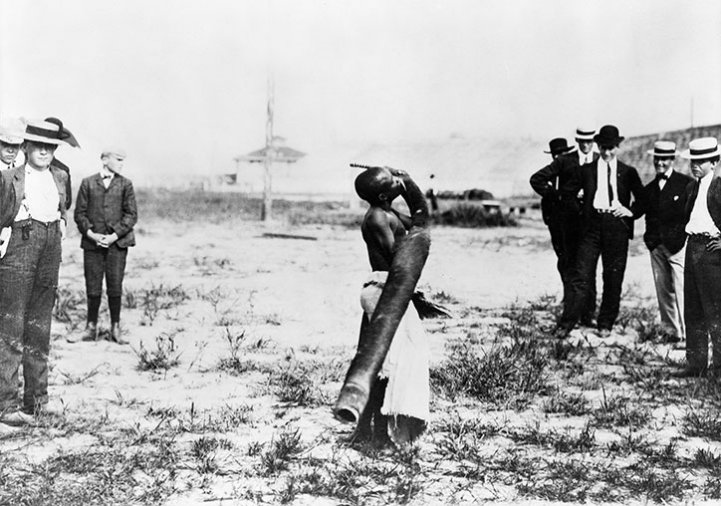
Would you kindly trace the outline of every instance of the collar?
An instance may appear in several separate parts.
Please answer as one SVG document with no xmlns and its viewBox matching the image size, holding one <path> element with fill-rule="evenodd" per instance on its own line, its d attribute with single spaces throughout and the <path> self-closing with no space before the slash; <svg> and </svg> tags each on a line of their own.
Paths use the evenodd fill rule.
<svg viewBox="0 0 721 506">
<path fill-rule="evenodd" d="M 100 175 L 102 179 L 108 178 L 112 179 L 113 178 L 115 174 L 111 171 L 107 169 L 103 166 L 100 170 Z"/>
<path fill-rule="evenodd" d="M 617 170 L 617 165 L 618 159 L 615 157 L 609 162 L 604 161 L 600 156 L 597 161 L 597 166 L 605 169 L 606 165 L 610 166 L 611 170 Z"/>
</svg>

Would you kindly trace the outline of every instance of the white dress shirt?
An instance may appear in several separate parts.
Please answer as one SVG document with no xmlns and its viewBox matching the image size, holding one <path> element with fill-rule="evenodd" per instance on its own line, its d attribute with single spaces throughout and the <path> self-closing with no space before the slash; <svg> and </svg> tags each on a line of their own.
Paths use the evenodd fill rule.
<svg viewBox="0 0 721 506">
<path fill-rule="evenodd" d="M 608 210 L 621 205 L 618 199 L 617 182 L 617 160 L 615 157 L 609 162 L 605 162 L 600 156 L 597 162 L 597 186 L 593 202 L 594 209 L 603 210 Z M 608 173 L 610 167 L 610 181 L 614 200 L 610 201 L 608 189 L 609 178 Z"/>
<path fill-rule="evenodd" d="M 110 184 L 111 183 L 114 176 L 114 174 L 112 171 L 108 170 L 104 167 L 101 167 L 100 171 L 100 175 L 102 179 L 103 184 L 106 189 L 108 189 Z"/>
<path fill-rule="evenodd" d="M 60 219 L 59 200 L 58 188 L 51 172 L 48 168 L 41 170 L 37 170 L 26 164 L 25 169 L 25 195 L 15 221 L 18 221 L 30 218 L 44 222 L 52 222 Z"/>
<path fill-rule="evenodd" d="M 689 234 L 707 234 L 713 236 L 720 236 L 721 232 L 716 226 L 708 210 L 707 201 L 707 197 L 709 188 L 714 176 L 713 171 L 709 171 L 709 173 L 700 180 L 699 185 L 698 193 L 691 212 L 690 218 L 685 230 Z"/>
<path fill-rule="evenodd" d="M 659 179 L 658 183 L 659 185 L 659 190 L 662 190 L 668 180 L 673 172 L 673 168 L 670 168 L 664 173 L 665 179 Z"/>
</svg>

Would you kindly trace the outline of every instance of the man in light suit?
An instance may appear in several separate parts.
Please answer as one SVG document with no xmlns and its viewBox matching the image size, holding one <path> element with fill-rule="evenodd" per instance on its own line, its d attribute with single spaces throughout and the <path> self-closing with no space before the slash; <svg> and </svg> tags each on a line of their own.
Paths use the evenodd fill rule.
<svg viewBox="0 0 721 506">
<path fill-rule="evenodd" d="M 676 154 L 676 143 L 668 141 L 657 141 L 648 153 L 653 155 L 653 161 L 656 172 L 656 178 L 645 186 L 645 215 L 646 229 L 644 235 L 644 241 L 649 250 L 661 321 L 669 333 L 668 341 L 679 342 L 685 340 L 685 328 L 683 316 L 683 283 L 686 235 L 685 231 L 686 217 L 685 207 L 686 201 L 686 188 L 693 178 L 674 170 L 673 164 Z"/>
<path fill-rule="evenodd" d="M 0 228 L 11 227 L 12 231 L 5 256 L 0 260 L 0 422 L 11 425 L 32 424 L 34 414 L 43 410 L 48 401 L 48 361 L 52 312 L 56 294 L 61 253 L 61 241 L 65 230 L 66 208 L 66 173 L 51 166 L 55 149 L 63 142 L 57 125 L 42 121 L 28 121 L 23 134 L 26 165 L 0 172 Z M 18 406 L 18 374 L 21 363 L 23 367 L 24 389 L 22 404 Z"/>
<path fill-rule="evenodd" d="M 712 372 L 717 375 L 721 372 L 721 291 L 721 169 L 719 163 L 721 156 L 717 139 L 708 137 L 692 140 L 689 144 L 689 149 L 683 152 L 682 156 L 690 160 L 692 172 L 697 180 L 688 185 L 686 208 L 687 221 L 685 230 L 688 235 L 686 250 L 684 278 L 684 313 L 686 328 L 686 352 L 687 366 L 678 376 L 699 376 L 705 373 L 709 365 L 708 360 L 709 336 L 712 342 L 713 353 L 711 362 Z"/>
<path fill-rule="evenodd" d="M 578 249 L 581 237 L 582 221 L 582 199 L 580 195 L 580 166 L 598 160 L 598 154 L 592 151 L 594 130 L 582 127 L 576 129 L 575 139 L 579 149 L 567 146 L 565 138 L 556 138 L 549 143 L 550 151 L 553 161 L 532 175 L 529 182 L 537 193 L 542 196 L 542 211 L 544 223 L 548 226 L 553 247 L 558 259 L 557 266 L 563 285 L 563 297 L 564 303 L 572 297 L 572 282 L 575 276 Z M 589 285 L 590 294 L 580 317 L 581 324 L 588 326 L 593 325 L 596 299 L 595 275 Z"/>
<path fill-rule="evenodd" d="M 108 148 L 101 153 L 102 167 L 99 173 L 83 179 L 77 196 L 74 218 L 82 237 L 81 244 L 84 254 L 84 269 L 88 308 L 86 331 L 79 338 L 74 336 L 68 339 L 71 343 L 80 340 L 96 340 L 98 336 L 97 322 L 102 293 L 103 277 L 106 281 L 108 302 L 111 322 L 110 339 L 120 344 L 128 344 L 121 334 L 120 319 L 122 296 L 122 288 L 128 248 L 135 245 L 135 238 L 133 228 L 137 221 L 137 210 L 134 189 L 131 181 L 120 174 L 126 155 L 124 150 L 119 148 Z"/>
<path fill-rule="evenodd" d="M 598 260 L 601 256 L 603 272 L 603 294 L 597 320 L 599 337 L 608 337 L 619 312 L 622 285 L 626 266 L 629 241 L 633 235 L 633 220 L 640 217 L 644 199 L 643 186 L 635 168 L 625 164 L 616 158 L 616 152 L 624 137 L 620 136 L 618 128 L 612 125 L 604 125 L 593 138 L 600 150 L 600 158 L 581 167 L 581 187 L 584 193 L 582 237 L 577 256 L 577 269 L 572 285 L 572 298 L 564 305 L 564 309 L 555 332 L 555 337 L 562 338 L 568 336 L 581 315 L 591 295 L 591 281 L 595 276 Z"/>
</svg>

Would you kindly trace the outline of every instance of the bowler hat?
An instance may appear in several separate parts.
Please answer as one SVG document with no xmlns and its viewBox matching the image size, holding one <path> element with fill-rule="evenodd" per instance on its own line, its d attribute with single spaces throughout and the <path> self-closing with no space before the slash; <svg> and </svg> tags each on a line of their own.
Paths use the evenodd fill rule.
<svg viewBox="0 0 721 506">
<path fill-rule="evenodd" d="M 671 141 L 655 141 L 653 150 L 648 150 L 647 153 L 652 155 L 657 158 L 675 158 L 678 154 L 676 150 L 676 143 Z"/>
<path fill-rule="evenodd" d="M 605 125 L 600 129 L 599 133 L 594 136 L 593 140 L 600 146 L 606 146 L 610 145 L 617 146 L 624 140 L 624 137 L 619 135 L 619 131 L 617 127 L 613 125 Z"/>
<path fill-rule="evenodd" d="M 24 133 L 20 134 L 25 140 L 43 143 L 60 145 L 66 142 L 62 138 L 62 127 L 54 123 L 36 120 L 28 120 Z"/>
<path fill-rule="evenodd" d="M 695 139 L 689 142 L 689 149 L 681 153 L 681 157 L 692 160 L 706 159 L 721 155 L 719 148 L 717 139 L 713 137 L 705 137 L 703 138 Z"/>
<path fill-rule="evenodd" d="M 555 155 L 564 154 L 573 152 L 576 149 L 575 146 L 568 146 L 567 140 L 564 138 L 553 138 L 549 143 L 549 150 L 543 152 Z"/>
</svg>

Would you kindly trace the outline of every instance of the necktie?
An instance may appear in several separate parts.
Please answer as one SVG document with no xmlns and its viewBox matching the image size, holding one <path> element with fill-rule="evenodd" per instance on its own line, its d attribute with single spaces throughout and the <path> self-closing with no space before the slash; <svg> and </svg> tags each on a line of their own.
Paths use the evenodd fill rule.
<svg viewBox="0 0 721 506">
<path fill-rule="evenodd" d="M 609 207 L 613 207 L 612 206 L 614 199 L 613 189 L 611 179 L 611 169 L 610 164 L 607 164 L 607 171 L 608 185 Z"/>
</svg>

